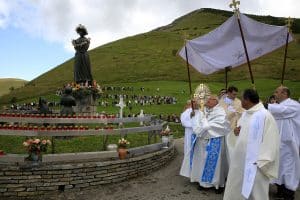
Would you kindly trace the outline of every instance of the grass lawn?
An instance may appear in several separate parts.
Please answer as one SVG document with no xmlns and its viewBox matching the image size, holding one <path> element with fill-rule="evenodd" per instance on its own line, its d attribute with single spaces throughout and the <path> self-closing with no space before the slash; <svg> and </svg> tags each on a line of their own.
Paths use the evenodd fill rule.
<svg viewBox="0 0 300 200">
<path fill-rule="evenodd" d="M 8 93 L 13 90 L 24 86 L 27 82 L 27 81 L 21 79 L 7 78 L 0 78 L 0 96 L 1 96 Z"/>
</svg>

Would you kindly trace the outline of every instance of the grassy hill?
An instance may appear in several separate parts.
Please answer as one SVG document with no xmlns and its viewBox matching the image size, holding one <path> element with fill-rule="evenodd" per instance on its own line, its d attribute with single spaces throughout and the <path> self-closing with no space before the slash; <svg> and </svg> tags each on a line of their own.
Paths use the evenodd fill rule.
<svg viewBox="0 0 300 200">
<path fill-rule="evenodd" d="M 20 79 L 8 78 L 4 78 L 0 79 L 0 96 L 5 95 L 3 94 L 8 94 L 9 92 L 21 87 L 25 85 L 28 81 Z"/>
<path fill-rule="evenodd" d="M 187 76 L 185 63 L 176 55 L 177 51 L 183 46 L 183 35 L 187 34 L 189 39 L 203 35 L 214 29 L 231 17 L 233 12 L 210 9 L 200 9 L 179 18 L 167 26 L 161 27 L 149 32 L 126 38 L 101 46 L 89 51 L 92 67 L 93 76 L 100 84 L 125 83 L 130 83 L 134 82 L 167 80 L 172 81 L 187 81 Z M 3 96 L 0 100 L 0 104 L 7 103 L 14 97 L 19 100 L 46 95 L 53 92 L 58 88 L 67 83 L 73 81 L 73 58 L 38 77 L 30 82 L 20 89 L 16 89 L 9 94 Z M 275 79 L 280 79 L 284 52 L 284 48 L 278 50 L 252 62 L 254 78 Z M 285 78 L 292 81 L 300 81 L 300 19 L 295 19 L 292 29 L 296 40 L 289 44 L 286 73 Z M 204 76 L 192 69 L 191 70 L 192 80 L 206 82 L 213 81 L 222 82 L 224 78 L 223 72 L 216 73 L 209 76 Z M 247 66 L 242 66 L 231 71 L 229 75 L 229 80 L 240 80 L 249 79 L 248 70 Z M 285 19 L 268 16 L 255 16 L 251 15 L 249 16 L 261 22 L 278 25 L 285 25 Z"/>
</svg>

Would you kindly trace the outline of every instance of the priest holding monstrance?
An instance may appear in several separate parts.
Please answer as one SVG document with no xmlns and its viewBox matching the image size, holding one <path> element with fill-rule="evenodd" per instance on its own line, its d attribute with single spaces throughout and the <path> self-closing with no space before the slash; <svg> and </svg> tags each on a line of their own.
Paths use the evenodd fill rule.
<svg viewBox="0 0 300 200">
<path fill-rule="evenodd" d="M 201 84 L 196 90 L 197 91 L 194 97 L 199 105 L 200 103 L 200 109 L 195 109 L 195 115 L 190 118 L 193 133 L 191 140 L 190 151 L 185 154 L 180 173 L 183 176 L 190 177 L 191 182 L 198 182 L 200 191 L 206 188 L 215 188 L 215 192 L 219 194 L 223 191 L 225 184 L 225 180 L 227 173 L 227 162 L 225 152 L 225 137 L 230 131 L 230 126 L 226 116 L 225 110 L 219 105 L 217 96 L 210 94 L 209 88 L 205 84 Z"/>
<path fill-rule="evenodd" d="M 76 51 L 74 59 L 74 81 L 79 84 L 84 84 L 88 83 L 88 85 L 91 85 L 93 80 L 91 70 L 91 66 L 89 56 L 87 52 L 88 49 L 90 44 L 90 38 L 88 38 L 84 37 L 88 34 L 86 27 L 81 24 L 80 23 L 76 29 L 76 32 L 81 36 L 75 40 L 72 40 L 72 43 Z"/>
</svg>

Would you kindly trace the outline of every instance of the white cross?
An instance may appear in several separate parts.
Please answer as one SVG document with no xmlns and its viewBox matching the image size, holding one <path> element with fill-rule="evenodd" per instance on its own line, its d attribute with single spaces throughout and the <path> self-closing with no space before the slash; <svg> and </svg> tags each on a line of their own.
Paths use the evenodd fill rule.
<svg viewBox="0 0 300 200">
<path fill-rule="evenodd" d="M 124 104 L 123 97 L 124 96 L 120 95 L 120 100 L 118 104 L 115 105 L 119 107 L 120 107 L 120 118 L 123 118 L 123 108 L 127 106 Z"/>
</svg>

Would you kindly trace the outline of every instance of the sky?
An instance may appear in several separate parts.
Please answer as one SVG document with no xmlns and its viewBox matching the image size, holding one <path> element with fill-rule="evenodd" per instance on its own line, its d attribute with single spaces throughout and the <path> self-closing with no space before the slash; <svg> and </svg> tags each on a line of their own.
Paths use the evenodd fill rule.
<svg viewBox="0 0 300 200">
<path fill-rule="evenodd" d="M 71 40 L 78 37 L 74 29 L 80 24 L 85 25 L 88 31 L 88 35 L 91 39 L 90 49 L 126 37 L 150 31 L 158 27 L 169 24 L 177 18 L 195 10 L 202 8 L 212 8 L 226 10 L 232 10 L 229 6 L 232 0 L 0 0 L 0 38 L 1 42 L 0 55 L 0 78 L 18 78 L 30 81 L 73 57 L 75 52 L 71 44 Z M 300 0 L 240 0 L 240 11 L 247 14 L 268 15 L 282 17 L 300 18 Z"/>
</svg>

